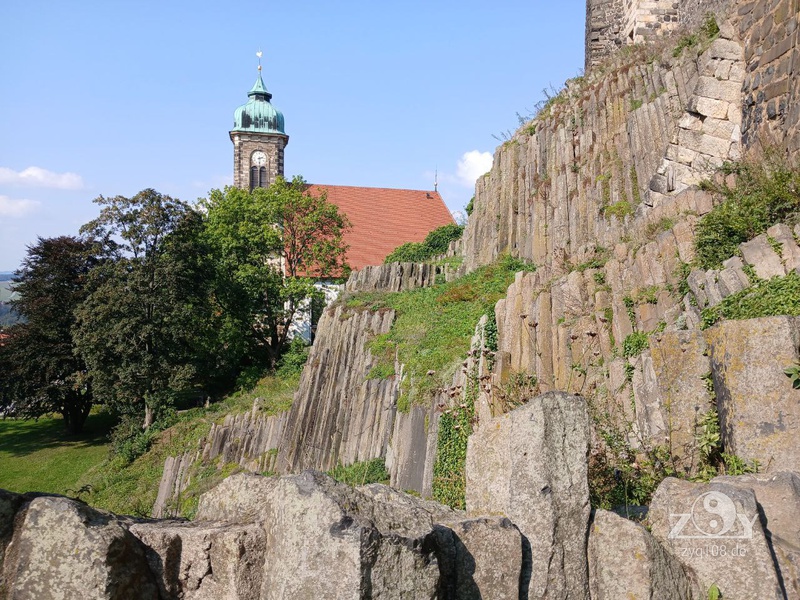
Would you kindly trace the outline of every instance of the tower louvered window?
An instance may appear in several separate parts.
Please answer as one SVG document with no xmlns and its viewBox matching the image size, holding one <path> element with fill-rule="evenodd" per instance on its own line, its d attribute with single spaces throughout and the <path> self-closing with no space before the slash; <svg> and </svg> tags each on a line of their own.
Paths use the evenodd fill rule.
<svg viewBox="0 0 800 600">
<path fill-rule="evenodd" d="M 263 165 L 259 170 L 259 186 L 257 187 L 268 187 L 267 175 L 267 171 L 265 167 Z"/>
<path fill-rule="evenodd" d="M 254 188 L 259 187 L 259 170 L 257 166 L 252 166 L 250 170 L 250 190 L 252 191 Z"/>
</svg>

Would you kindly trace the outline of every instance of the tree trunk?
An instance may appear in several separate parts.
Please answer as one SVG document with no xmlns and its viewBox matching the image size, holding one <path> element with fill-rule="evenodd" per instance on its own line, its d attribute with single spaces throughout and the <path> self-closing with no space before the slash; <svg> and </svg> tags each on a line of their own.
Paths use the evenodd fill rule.
<svg viewBox="0 0 800 600">
<path fill-rule="evenodd" d="M 143 429 L 147 430 L 154 422 L 154 413 L 153 409 L 149 406 L 145 404 L 145 416 L 144 420 Z"/>
<path fill-rule="evenodd" d="M 80 433 L 90 412 L 92 403 L 81 396 L 66 400 L 66 406 L 59 412 L 61 412 L 67 432 L 71 435 L 75 435 Z"/>
</svg>

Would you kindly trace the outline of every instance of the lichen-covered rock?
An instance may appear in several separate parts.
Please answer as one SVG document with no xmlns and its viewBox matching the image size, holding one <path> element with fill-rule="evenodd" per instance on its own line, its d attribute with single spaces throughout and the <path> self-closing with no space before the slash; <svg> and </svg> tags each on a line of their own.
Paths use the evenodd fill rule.
<svg viewBox="0 0 800 600">
<path fill-rule="evenodd" d="M 787 598 L 800 598 L 800 519 L 800 475 L 792 472 L 780 472 L 772 474 L 746 475 L 733 477 L 729 476 L 716 477 L 713 481 L 727 484 L 735 487 L 753 490 L 756 496 L 756 500 L 765 520 L 765 532 L 775 559 L 779 567 L 779 571 Z"/>
<path fill-rule="evenodd" d="M 588 552 L 591 593 L 592 600 L 615 600 L 623 598 L 685 600 L 700 597 L 699 587 L 681 563 L 661 546 L 657 540 L 642 526 L 608 511 L 598 509 L 594 513 L 589 535 Z"/>
<path fill-rule="evenodd" d="M 589 420 L 584 398 L 560 392 L 550 392 L 531 400 L 524 406 L 482 425 L 469 439 L 466 469 L 467 483 L 466 496 L 467 510 L 470 515 L 502 514 L 508 517 L 519 529 L 530 545 L 531 568 L 523 583 L 528 598 L 587 598 L 589 594 L 586 543 L 590 509 L 587 473 L 587 456 L 589 440 Z"/>
<path fill-rule="evenodd" d="M 711 407 L 712 397 L 707 388 L 710 365 L 706 343 L 700 330 L 687 331 L 668 331 L 650 337 L 650 350 L 642 356 L 642 371 L 634 374 L 634 394 L 639 431 L 655 446 L 666 446 L 678 465 L 689 475 L 696 470 L 699 459 L 699 451 L 696 438 L 697 423 Z"/>
<path fill-rule="evenodd" d="M 523 549 L 520 531 L 506 519 L 493 518 L 464 521 L 464 513 L 376 484 L 355 488 L 336 482 L 321 473 L 308 471 L 300 475 L 269 478 L 246 474 L 232 476 L 202 496 L 195 526 L 174 526 L 165 533 L 150 525 L 136 527 L 135 531 L 163 556 L 168 554 L 166 538 L 193 536 L 211 541 L 211 550 L 200 544 L 191 563 L 200 565 L 213 564 L 213 534 L 239 539 L 227 525 L 216 534 L 218 524 L 203 521 L 216 518 L 228 523 L 250 523 L 263 530 L 265 548 L 257 553 L 262 568 L 260 598 L 467 598 L 518 598 Z M 171 587 L 187 585 L 186 576 Z M 184 565 L 183 559 L 175 556 L 171 563 Z M 236 578 L 227 576 L 228 590 Z"/>
<path fill-rule="evenodd" d="M 756 598 L 763 600 L 784 598 L 781 583 L 759 512 L 759 508 L 753 491 L 716 480 L 708 484 L 694 483 L 667 477 L 661 484 L 653 497 L 647 519 L 652 528 L 652 533 L 685 567 L 696 573 L 701 590 L 707 590 L 713 585 L 717 585 L 725 598 Z"/>
<path fill-rule="evenodd" d="M 705 332 L 710 351 L 714 387 L 717 397 L 723 443 L 727 451 L 747 461 L 758 460 L 763 471 L 800 470 L 800 446 L 797 442 L 797 433 L 800 429 L 800 390 L 795 389 L 783 370 L 800 362 L 800 318 L 779 316 L 737 321 L 723 321 Z"/>
<path fill-rule="evenodd" d="M 110 514 L 94 510 L 76 501 L 61 497 L 36 497 L 23 509 L 24 515 L 18 516 L 12 541 L 7 548 L 4 566 L 7 598 L 11 600 L 60 600 L 64 599 L 109 600 L 145 600 L 158 598 L 158 589 L 147 563 L 143 546 L 126 528 L 120 520 Z"/>
<path fill-rule="evenodd" d="M 264 565 L 265 533 L 259 526 L 204 523 L 196 524 L 160 522 L 133 524 L 129 530 L 145 544 L 148 563 L 157 580 L 162 598 L 181 598 L 185 600 L 235 600 L 256 599 L 260 597 Z"/>
</svg>

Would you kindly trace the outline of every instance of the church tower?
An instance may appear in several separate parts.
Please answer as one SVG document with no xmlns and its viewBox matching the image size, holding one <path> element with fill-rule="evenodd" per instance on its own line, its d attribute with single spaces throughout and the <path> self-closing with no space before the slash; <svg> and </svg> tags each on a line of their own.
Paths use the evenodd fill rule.
<svg viewBox="0 0 800 600">
<path fill-rule="evenodd" d="M 257 187 L 266 187 L 275 181 L 276 176 L 284 176 L 284 151 L 289 139 L 284 130 L 284 116 L 270 102 L 272 95 L 267 90 L 261 75 L 261 66 L 259 61 L 257 81 L 248 93 L 249 101 L 235 110 L 234 117 L 234 125 L 229 134 L 234 146 L 234 186 L 251 190 Z"/>
</svg>

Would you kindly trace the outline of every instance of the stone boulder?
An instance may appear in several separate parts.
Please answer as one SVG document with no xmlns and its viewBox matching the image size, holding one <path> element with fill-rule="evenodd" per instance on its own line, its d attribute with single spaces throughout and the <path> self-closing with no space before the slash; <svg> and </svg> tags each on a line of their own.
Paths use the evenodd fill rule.
<svg viewBox="0 0 800 600">
<path fill-rule="evenodd" d="M 797 434 L 800 429 L 800 390 L 795 389 L 783 370 L 800 362 L 800 318 L 779 316 L 737 321 L 724 321 L 707 330 L 705 336 L 710 350 L 711 366 L 718 407 L 724 447 L 746 461 L 759 461 L 762 471 L 800 470 L 800 447 L 797 443 Z"/>
<path fill-rule="evenodd" d="M 143 546 L 126 528 L 125 522 L 108 513 L 94 510 L 79 502 L 63 497 L 43 496 L 34 498 L 27 506 L 23 506 L 17 516 L 13 538 L 6 550 L 4 572 L 7 598 L 15 600 L 48 600 L 80 598 L 87 600 L 146 600 L 159 598 L 158 589 L 147 563 Z"/>
<path fill-rule="evenodd" d="M 590 511 L 587 472 L 587 457 L 589 441 L 589 419 L 585 400 L 578 396 L 560 392 L 549 392 L 502 416 L 485 423 L 469 438 L 466 467 L 466 504 L 469 515 L 505 515 L 519 528 L 529 547 L 530 565 L 523 577 L 521 594 L 528 598 L 589 598 L 586 544 Z"/>
<path fill-rule="evenodd" d="M 695 572 L 703 593 L 716 583 L 725 598 L 756 598 L 763 600 L 784 598 L 781 583 L 754 492 L 750 489 L 737 486 L 718 480 L 705 484 L 667 478 L 660 484 L 651 502 L 648 518 L 653 534 L 687 569 Z"/>
<path fill-rule="evenodd" d="M 592 600 L 613 600 L 624 598 L 687 600 L 701 596 L 699 588 L 691 573 L 676 558 L 666 551 L 645 528 L 614 513 L 599 509 L 594 512 L 589 535 L 588 550 L 591 596 Z"/>
<path fill-rule="evenodd" d="M 308 471 L 300 475 L 270 478 L 247 474 L 234 475 L 202 496 L 198 511 L 198 520 L 222 521 L 242 525 L 253 523 L 263 529 L 265 548 L 261 555 L 262 567 L 260 598 L 445 598 L 518 597 L 522 546 L 520 532 L 504 518 L 462 523 L 464 514 L 381 485 L 352 488 L 317 472 Z M 497 597 L 493 590 L 500 585 Z"/>
<path fill-rule="evenodd" d="M 775 560 L 778 566 L 787 598 L 800 598 L 800 519 L 800 475 L 792 472 L 781 472 L 767 475 L 745 475 L 733 477 L 727 476 L 717 477 L 712 481 L 724 483 L 739 488 L 750 489 L 755 493 L 760 512 L 765 523 L 765 533 Z"/>
<path fill-rule="evenodd" d="M 522 546 L 522 537 L 518 529 L 506 518 L 495 517 L 469 520 L 452 524 L 448 527 L 436 526 L 440 570 L 443 574 L 440 598 L 469 599 L 518 600 L 520 596 L 520 575 L 523 561 Z"/>
<path fill-rule="evenodd" d="M 149 522 L 131 525 L 130 531 L 144 543 L 148 562 L 151 570 L 156 576 L 161 598 L 181 598 L 185 600 L 223 600 L 256 599 L 260 597 L 264 569 L 265 535 L 263 529 L 255 525 L 223 525 L 212 523 Z"/>
</svg>

